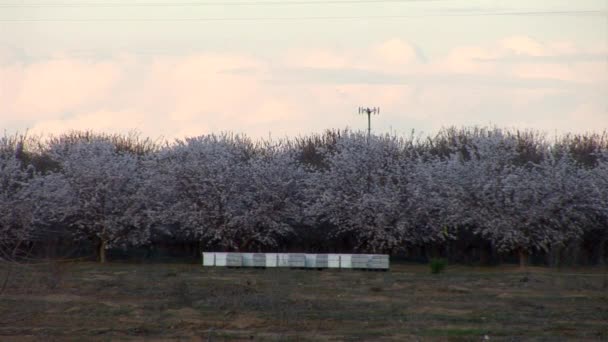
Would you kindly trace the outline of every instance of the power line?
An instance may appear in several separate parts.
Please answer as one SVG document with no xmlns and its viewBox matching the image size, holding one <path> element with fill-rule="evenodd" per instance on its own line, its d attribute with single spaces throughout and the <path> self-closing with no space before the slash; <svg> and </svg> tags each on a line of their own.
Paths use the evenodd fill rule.
<svg viewBox="0 0 608 342">
<path fill-rule="evenodd" d="M 81 22 L 216 22 L 223 21 L 232 22 L 245 21 L 249 22 L 262 21 L 281 21 L 336 20 L 363 20 L 386 19 L 400 19 L 415 18 L 438 17 L 465 17 L 488 16 L 592 16 L 605 16 L 607 11 L 536 11 L 514 12 L 499 12 L 448 14 L 397 15 L 391 16 L 307 16 L 285 17 L 210 17 L 188 18 L 93 18 L 85 19 L 55 18 L 31 18 L 9 19 L 0 19 L 0 22 L 72 22 L 76 23 Z"/>
<path fill-rule="evenodd" d="M 408 3 L 433 2 L 438 2 L 455 1 L 453 0 L 329 0 L 317 1 L 305 0 L 287 1 L 264 0 L 260 1 L 239 1 L 217 2 L 142 2 L 124 3 L 108 2 L 74 3 L 15 3 L 11 4 L 7 3 L 0 3 L 0 7 L 24 8 L 33 7 L 48 7 L 53 8 L 70 7 L 80 7 L 84 8 L 89 7 L 184 7 L 207 6 L 255 6 L 278 5 L 282 6 L 299 5 L 355 4 Z"/>
</svg>

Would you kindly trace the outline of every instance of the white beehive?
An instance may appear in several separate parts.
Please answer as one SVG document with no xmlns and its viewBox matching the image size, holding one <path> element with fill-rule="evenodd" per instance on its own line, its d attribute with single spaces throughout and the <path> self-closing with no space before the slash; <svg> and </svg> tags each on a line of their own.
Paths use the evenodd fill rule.
<svg viewBox="0 0 608 342">
<path fill-rule="evenodd" d="M 327 268 L 329 267 L 328 262 L 328 254 L 316 254 L 315 257 L 315 267 L 318 268 Z"/>
<path fill-rule="evenodd" d="M 368 268 L 371 269 L 383 269 L 387 270 L 389 267 L 389 255 L 373 255 L 370 260 L 368 264 Z"/>
<path fill-rule="evenodd" d="M 287 253 L 279 253 L 278 256 L 278 267 L 289 267 L 289 254 Z"/>
<path fill-rule="evenodd" d="M 240 267 L 244 266 L 243 262 L 243 258 L 241 254 L 242 253 L 227 253 L 226 264 L 226 266 L 231 267 Z"/>
<path fill-rule="evenodd" d="M 339 254 L 328 254 L 328 268 L 339 268 L 341 267 L 340 256 Z"/>
<path fill-rule="evenodd" d="M 310 268 L 315 268 L 317 267 L 316 258 L 316 254 L 305 254 L 305 267 Z"/>
<path fill-rule="evenodd" d="M 266 267 L 266 254 L 264 253 L 255 253 L 252 255 L 252 259 L 253 267 Z"/>
<path fill-rule="evenodd" d="M 351 267 L 354 269 L 367 269 L 371 258 L 371 256 L 364 254 L 355 254 L 351 256 Z"/>
<path fill-rule="evenodd" d="M 351 260 L 352 254 L 340 254 L 340 268 L 352 268 L 352 265 Z"/>
<path fill-rule="evenodd" d="M 203 252 L 203 266 L 215 266 L 215 253 L 205 252 Z"/>
<path fill-rule="evenodd" d="M 279 254 L 277 253 L 266 253 L 266 267 L 278 267 L 279 265 Z"/>
<path fill-rule="evenodd" d="M 253 253 L 240 253 L 242 256 L 242 266 L 245 267 L 253 267 Z"/>
<path fill-rule="evenodd" d="M 290 253 L 288 256 L 289 263 L 289 267 L 296 268 L 302 268 L 306 267 L 306 256 L 307 255 L 303 254 Z"/>
<path fill-rule="evenodd" d="M 227 266 L 227 257 L 228 253 L 224 252 L 216 252 L 215 255 L 215 266 Z"/>
</svg>

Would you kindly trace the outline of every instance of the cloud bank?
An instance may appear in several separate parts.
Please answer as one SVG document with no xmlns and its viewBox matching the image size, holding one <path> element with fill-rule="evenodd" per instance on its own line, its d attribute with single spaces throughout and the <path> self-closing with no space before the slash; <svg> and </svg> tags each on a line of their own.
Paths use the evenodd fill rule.
<svg viewBox="0 0 608 342">
<path fill-rule="evenodd" d="M 172 56 L 139 56 L 126 54 L 98 59 L 57 54 L 53 59 L 26 62 L 17 58 L 18 54 L 9 50 L 0 54 L 0 127 L 10 130 L 29 130 L 38 133 L 58 133 L 73 129 L 91 129 L 109 132 L 137 130 L 146 135 L 173 138 L 223 131 L 242 132 L 255 137 L 296 135 L 324 129 L 350 127 L 362 130 L 367 122 L 354 114 L 359 105 L 382 107 L 383 114 L 374 119 L 375 132 L 420 130 L 430 131 L 449 125 L 495 125 L 556 131 L 583 131 L 605 129 L 608 125 L 608 74 L 607 51 L 600 45 L 584 48 L 570 42 L 540 42 L 526 36 L 511 36 L 484 46 L 456 46 L 444 55 L 428 58 L 417 45 L 395 37 L 358 49 L 305 48 L 286 50 L 270 59 L 250 54 L 201 52 Z"/>
</svg>

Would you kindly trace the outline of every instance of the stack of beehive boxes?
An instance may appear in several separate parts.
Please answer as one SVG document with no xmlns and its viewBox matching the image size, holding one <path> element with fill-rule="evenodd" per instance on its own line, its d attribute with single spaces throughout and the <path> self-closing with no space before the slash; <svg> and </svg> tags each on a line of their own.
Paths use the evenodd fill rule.
<svg viewBox="0 0 608 342">
<path fill-rule="evenodd" d="M 314 254 L 292 253 L 237 253 L 215 252 L 203 252 L 203 266 L 247 267 L 264 268 L 271 267 L 308 268 L 320 269 L 327 268 L 371 270 L 388 270 L 390 266 L 390 262 L 389 255 L 377 254 Z"/>
</svg>

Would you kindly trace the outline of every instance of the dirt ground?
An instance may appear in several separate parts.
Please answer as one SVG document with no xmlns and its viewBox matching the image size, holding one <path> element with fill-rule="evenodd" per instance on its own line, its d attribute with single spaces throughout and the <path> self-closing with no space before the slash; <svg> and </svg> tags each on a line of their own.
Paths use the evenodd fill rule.
<svg viewBox="0 0 608 342">
<path fill-rule="evenodd" d="M 525 271 L 506 266 L 483 268 L 449 266 L 443 274 L 431 275 L 427 265 L 396 265 L 388 272 L 371 272 L 339 270 L 241 269 L 204 268 L 197 265 L 111 263 L 107 264 L 51 262 L 47 264 L 20 266 L 0 265 L 0 341 L 105 341 L 128 340 L 165 341 L 437 341 L 585 341 L 608 340 L 608 276 L 604 268 L 562 269 L 530 268 Z M 6 274 L 9 279 L 2 290 Z"/>
</svg>

